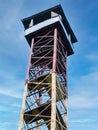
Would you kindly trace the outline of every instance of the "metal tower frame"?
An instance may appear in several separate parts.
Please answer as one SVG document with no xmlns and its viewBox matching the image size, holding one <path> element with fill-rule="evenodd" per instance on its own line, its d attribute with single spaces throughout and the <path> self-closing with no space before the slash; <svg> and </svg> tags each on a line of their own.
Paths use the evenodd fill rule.
<svg viewBox="0 0 98 130">
<path fill-rule="evenodd" d="M 68 126 L 67 110 L 68 108 L 67 102 L 68 98 L 67 81 L 67 56 L 73 54 L 73 49 L 67 36 L 68 31 L 66 35 L 65 28 L 64 26 L 63 28 L 63 22 L 65 18 L 60 5 L 57 6 L 45 11 L 38 14 L 25 19 L 22 21 L 26 30 L 25 31 L 25 36 L 30 46 L 30 52 L 27 71 L 26 76 L 26 80 L 24 88 L 24 92 L 22 109 L 21 114 L 19 126 L 19 130 L 44 130 L 42 129 L 49 130 L 67 130 Z M 70 27 L 68 23 L 67 24 L 67 32 L 69 28 L 69 34 L 71 38 L 71 42 L 72 41 L 76 42 L 76 38 L 73 34 L 72 29 L 70 32 Z M 47 16 L 48 13 L 48 18 Z"/>
</svg>

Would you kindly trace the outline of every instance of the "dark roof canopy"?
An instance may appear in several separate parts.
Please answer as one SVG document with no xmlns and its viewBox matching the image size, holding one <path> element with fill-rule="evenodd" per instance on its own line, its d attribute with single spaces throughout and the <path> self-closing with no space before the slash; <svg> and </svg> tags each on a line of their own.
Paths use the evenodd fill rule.
<svg viewBox="0 0 98 130">
<path fill-rule="evenodd" d="M 66 17 L 64 14 L 63 10 L 61 6 L 62 5 L 58 5 L 56 6 L 51 8 L 47 10 L 43 11 L 39 13 L 26 18 L 22 19 L 22 23 L 23 23 L 25 29 L 28 29 L 29 27 L 29 25 L 32 18 L 34 22 L 34 26 L 35 25 L 46 20 L 51 18 L 51 13 L 52 11 L 62 16 L 62 22 L 68 34 L 70 34 L 71 38 L 71 42 L 73 43 L 77 42 L 77 40 L 72 30 Z"/>
</svg>

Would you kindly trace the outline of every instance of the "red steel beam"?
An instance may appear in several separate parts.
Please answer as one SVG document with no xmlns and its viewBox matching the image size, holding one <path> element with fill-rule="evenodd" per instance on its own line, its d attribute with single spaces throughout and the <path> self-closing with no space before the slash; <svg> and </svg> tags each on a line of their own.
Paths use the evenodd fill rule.
<svg viewBox="0 0 98 130">
<path fill-rule="evenodd" d="M 32 42 L 31 45 L 29 58 L 27 71 L 26 76 L 26 83 L 28 80 L 29 74 L 31 61 L 32 55 L 33 46 L 34 42 L 34 38 L 32 38 Z"/>
<path fill-rule="evenodd" d="M 53 59 L 53 68 L 52 68 L 55 73 L 56 69 L 56 64 L 57 52 L 57 28 L 55 28 L 54 31 L 54 46 Z"/>
</svg>

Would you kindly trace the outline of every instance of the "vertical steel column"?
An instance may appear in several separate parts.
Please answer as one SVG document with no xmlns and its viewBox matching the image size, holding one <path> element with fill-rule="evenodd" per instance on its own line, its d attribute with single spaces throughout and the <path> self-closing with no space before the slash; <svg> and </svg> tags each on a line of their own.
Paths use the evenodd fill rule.
<svg viewBox="0 0 98 130">
<path fill-rule="evenodd" d="M 56 70 L 56 63 L 57 51 L 57 28 L 55 28 L 54 31 L 54 48 L 53 52 L 54 50 L 53 55 L 53 72 L 57 71 Z"/>
<path fill-rule="evenodd" d="M 32 38 L 32 40 L 31 45 L 29 58 L 27 71 L 26 76 L 26 81 L 27 83 L 28 79 L 30 68 L 31 61 L 32 55 L 33 46 L 34 42 L 34 38 Z"/>
<path fill-rule="evenodd" d="M 57 50 L 57 28 L 55 28 L 54 31 L 54 44 L 53 57 L 53 62 L 52 75 L 52 80 L 51 93 L 51 130 L 55 130 L 56 128 L 56 64 Z"/>
<path fill-rule="evenodd" d="M 26 103 L 26 99 L 27 89 L 27 82 L 24 87 L 24 91 L 23 100 L 21 113 L 20 119 L 19 128 L 18 130 L 22 130 L 22 128 L 24 117 L 24 108 Z"/>
<path fill-rule="evenodd" d="M 31 44 L 30 53 L 29 58 L 27 71 L 26 76 L 26 80 L 24 88 L 24 92 L 23 99 L 22 107 L 20 119 L 19 128 L 18 130 L 22 130 L 22 128 L 24 117 L 24 110 L 26 102 L 27 86 L 29 85 L 27 83 L 29 74 L 31 61 L 32 55 L 32 51 L 34 42 L 34 38 L 33 37 Z"/>
<path fill-rule="evenodd" d="M 67 69 L 67 49 L 66 51 L 65 57 L 66 55 L 65 59 L 66 58 L 65 68 L 66 66 L 66 86 L 67 96 L 65 100 L 65 105 L 67 110 L 66 121 L 65 119 L 67 128 L 68 128 L 68 87 L 67 80 L 68 82 Z"/>
</svg>

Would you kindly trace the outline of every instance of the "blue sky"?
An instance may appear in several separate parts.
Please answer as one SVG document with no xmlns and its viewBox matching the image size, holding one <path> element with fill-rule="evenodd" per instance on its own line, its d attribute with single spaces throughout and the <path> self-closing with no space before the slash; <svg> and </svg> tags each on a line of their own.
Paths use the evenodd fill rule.
<svg viewBox="0 0 98 130">
<path fill-rule="evenodd" d="M 22 24 L 21 19 L 49 8 L 58 4 L 61 4 L 64 10 L 66 16 L 79 42 L 75 44 L 74 47 L 75 54 L 69 57 L 68 58 L 68 74 L 69 106 L 69 130 L 98 130 L 98 0 L 58 0 L 27 0 L 9 0 L 11 1 L 5 0 L 0 0 L 0 130 L 17 130 L 19 122 L 22 100 L 24 83 L 28 60 L 29 51 L 29 47 L 24 37 L 24 29 Z"/>
</svg>

